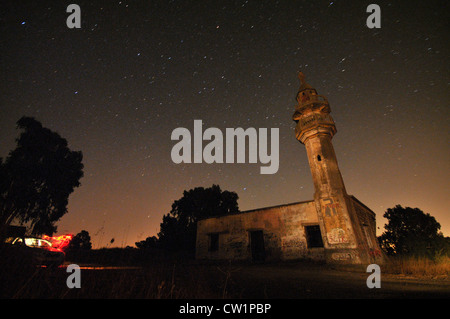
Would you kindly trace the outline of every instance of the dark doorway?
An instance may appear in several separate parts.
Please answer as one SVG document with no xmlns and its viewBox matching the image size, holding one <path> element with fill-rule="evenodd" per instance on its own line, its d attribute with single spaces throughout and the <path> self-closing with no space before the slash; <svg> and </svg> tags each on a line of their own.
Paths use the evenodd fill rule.
<svg viewBox="0 0 450 319">
<path fill-rule="evenodd" d="M 211 252 L 216 251 L 218 251 L 219 247 L 219 235 L 218 233 L 214 233 L 209 235 L 209 249 L 207 249 Z"/>
<path fill-rule="evenodd" d="M 261 230 L 258 230 L 254 231 L 250 231 L 250 242 L 251 248 L 252 260 L 256 262 L 263 262 L 265 259 L 265 253 L 264 240 L 263 231 Z"/>
<path fill-rule="evenodd" d="M 321 234 L 319 225 L 313 225 L 309 226 L 305 226 L 305 230 L 308 248 L 317 248 L 324 247 Z"/>
</svg>

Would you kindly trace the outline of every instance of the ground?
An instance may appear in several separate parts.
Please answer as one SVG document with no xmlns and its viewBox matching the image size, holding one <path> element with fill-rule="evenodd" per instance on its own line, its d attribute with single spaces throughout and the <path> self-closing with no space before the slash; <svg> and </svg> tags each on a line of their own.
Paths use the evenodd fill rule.
<svg viewBox="0 0 450 319">
<path fill-rule="evenodd" d="M 326 265 L 320 265 L 301 262 L 294 263 L 247 265 L 243 267 L 229 267 L 232 290 L 243 298 L 346 298 L 450 298 L 450 282 L 447 278 L 421 279 L 396 275 L 383 274 L 381 266 L 381 288 L 375 288 L 369 289 L 366 284 L 367 277 L 371 274 L 360 270 L 347 270 L 335 269 Z"/>
<path fill-rule="evenodd" d="M 39 298 L 62 299 L 83 298 L 108 299 L 112 298 L 129 299 L 219 299 L 227 298 L 238 299 L 342 299 L 431 298 L 450 298 L 450 278 L 444 275 L 432 278 L 417 278 L 383 273 L 381 266 L 381 288 L 367 288 L 366 281 L 369 274 L 363 268 L 355 269 L 338 269 L 329 265 L 306 262 L 265 263 L 261 264 L 228 262 L 217 263 L 183 259 L 177 260 L 155 261 L 147 264 L 133 265 L 123 265 L 87 264 L 79 263 L 81 278 L 81 288 L 68 289 L 66 282 L 70 274 L 67 270 L 68 263 L 58 268 L 24 267 L 9 264 L 9 271 L 2 271 L 1 298 Z"/>
</svg>

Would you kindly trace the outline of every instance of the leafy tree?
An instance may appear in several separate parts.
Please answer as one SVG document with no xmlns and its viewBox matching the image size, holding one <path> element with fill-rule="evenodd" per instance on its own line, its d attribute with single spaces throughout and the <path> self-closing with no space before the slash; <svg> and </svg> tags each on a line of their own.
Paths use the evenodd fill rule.
<svg viewBox="0 0 450 319">
<path fill-rule="evenodd" d="M 158 233 L 159 241 L 162 247 L 174 250 L 185 250 L 194 251 L 196 238 L 197 220 L 214 216 L 220 216 L 239 212 L 237 201 L 238 195 L 234 192 L 226 191 L 222 191 L 218 185 L 213 185 L 209 188 L 199 187 L 183 192 L 183 197 L 173 202 L 172 208 L 169 214 L 163 216 L 163 221 L 160 226 L 160 232 Z"/>
<path fill-rule="evenodd" d="M 40 122 L 31 117 L 23 117 L 17 121 L 17 127 L 23 131 L 16 140 L 17 148 L 11 151 L 5 161 L 0 161 L 0 235 L 13 220 L 23 223 L 30 223 L 30 230 L 32 234 L 53 234 L 56 230 L 55 222 L 59 220 L 67 211 L 68 197 L 80 183 L 79 181 L 83 175 L 82 153 L 78 151 L 71 151 L 68 147 L 67 141 L 58 134 L 42 126 Z"/>
<path fill-rule="evenodd" d="M 144 240 L 139 242 L 136 242 L 135 244 L 137 248 L 142 249 L 154 248 L 158 246 L 158 238 L 155 236 L 151 236 L 153 237 L 148 237 Z"/>
<path fill-rule="evenodd" d="M 73 237 L 69 245 L 69 249 L 72 250 L 90 250 L 92 247 L 91 240 L 90 236 L 88 232 L 84 230 L 82 230 L 82 231 Z"/>
<path fill-rule="evenodd" d="M 434 217 L 417 208 L 404 207 L 397 205 L 393 208 L 388 208 L 383 217 L 387 218 L 388 222 L 385 226 L 385 232 L 379 238 L 381 246 L 389 255 L 419 255 L 432 257 L 440 251 L 445 250 L 448 242 L 438 231 L 441 227 Z"/>
</svg>

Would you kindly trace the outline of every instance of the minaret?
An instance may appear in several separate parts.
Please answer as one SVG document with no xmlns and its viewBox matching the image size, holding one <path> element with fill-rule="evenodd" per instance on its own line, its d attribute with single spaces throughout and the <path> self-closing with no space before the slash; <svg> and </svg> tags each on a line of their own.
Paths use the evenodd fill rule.
<svg viewBox="0 0 450 319">
<path fill-rule="evenodd" d="M 306 83 L 304 75 L 300 71 L 299 76 L 301 84 L 296 99 L 298 103 L 295 108 L 293 119 L 296 123 L 295 133 L 298 140 L 305 145 L 315 188 L 314 198 L 325 250 L 325 255 L 327 262 L 341 262 L 355 264 L 367 263 L 371 257 L 366 252 L 368 249 L 363 236 L 363 232 L 350 197 L 347 193 L 344 184 L 338 165 L 336 155 L 331 141 L 336 131 L 335 123 L 330 115 L 331 110 L 328 101 L 325 97 L 318 95 L 316 90 Z"/>
</svg>

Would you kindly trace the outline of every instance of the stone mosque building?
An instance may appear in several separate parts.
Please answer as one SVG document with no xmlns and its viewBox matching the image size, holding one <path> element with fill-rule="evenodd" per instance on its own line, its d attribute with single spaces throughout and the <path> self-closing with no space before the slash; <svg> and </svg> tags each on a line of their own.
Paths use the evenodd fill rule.
<svg viewBox="0 0 450 319">
<path fill-rule="evenodd" d="M 336 155 L 331 141 L 336 131 L 335 123 L 330 115 L 330 106 L 326 98 L 318 94 L 316 90 L 305 82 L 304 75 L 299 73 L 301 85 L 296 97 L 297 104 L 292 118 L 296 123 L 295 133 L 297 140 L 305 146 L 314 184 L 315 191 L 313 200 L 258 209 L 222 216 L 199 220 L 197 225 L 196 258 L 216 260 L 250 260 L 257 261 L 306 259 L 321 260 L 331 263 L 356 264 L 382 263 L 382 254 L 377 241 L 375 213 L 355 197 L 347 194 L 337 161 Z"/>
</svg>

